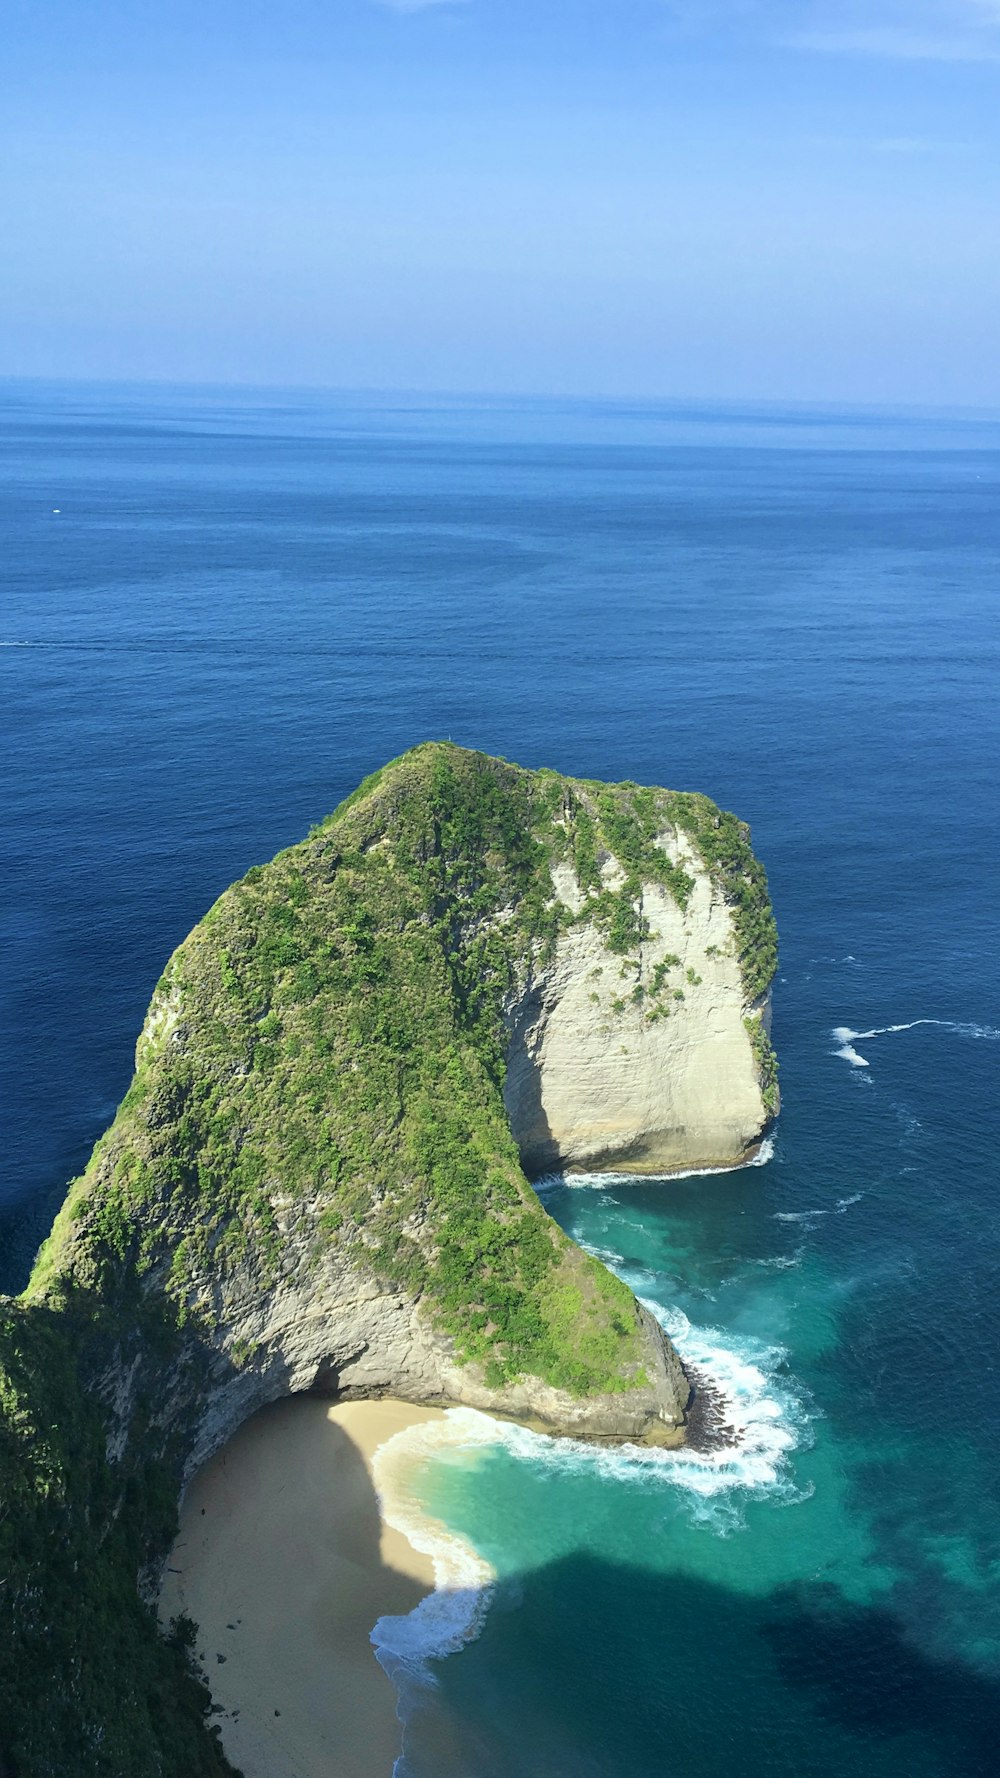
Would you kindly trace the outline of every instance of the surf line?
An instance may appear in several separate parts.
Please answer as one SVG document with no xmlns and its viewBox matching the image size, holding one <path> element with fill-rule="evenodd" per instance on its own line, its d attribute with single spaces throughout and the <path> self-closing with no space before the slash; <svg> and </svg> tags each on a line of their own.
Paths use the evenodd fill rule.
<svg viewBox="0 0 1000 1778">
<path fill-rule="evenodd" d="M 767 1134 L 761 1141 L 751 1158 L 728 1165 L 670 1171 L 659 1174 L 641 1174 L 613 1171 L 548 1174 L 534 1181 L 534 1189 L 541 1198 L 548 1191 L 558 1187 L 565 1187 L 570 1189 L 593 1188 L 605 1189 L 612 1185 L 662 1185 L 685 1179 L 729 1174 L 752 1168 L 765 1166 L 772 1160 L 775 1149 L 775 1137 Z"/>
<path fill-rule="evenodd" d="M 396 1685 L 402 1701 L 401 1683 L 408 1677 L 423 1686 L 438 1684 L 427 1662 L 447 1657 L 477 1637 L 491 1601 L 496 1578 L 495 1571 L 464 1536 L 450 1530 L 426 1511 L 414 1487 L 415 1471 L 450 1448 L 471 1454 L 502 1441 L 501 1423 L 471 1409 L 448 1409 L 442 1419 L 401 1429 L 379 1447 L 373 1455 L 372 1468 L 384 1522 L 402 1534 L 415 1550 L 430 1557 L 434 1572 L 434 1588 L 405 1616 L 380 1616 L 369 1636 L 380 1664 Z"/>
<path fill-rule="evenodd" d="M 574 1438 L 553 1438 L 467 1407 L 448 1408 L 441 1419 L 406 1428 L 393 1435 L 373 1455 L 373 1472 L 384 1520 L 432 1561 L 436 1585 L 408 1615 L 380 1617 L 369 1635 L 377 1658 L 397 1689 L 399 1719 L 405 1724 L 424 1690 L 438 1683 L 431 1664 L 459 1651 L 480 1635 L 498 1583 L 496 1570 L 466 1537 L 434 1518 L 421 1498 L 423 1470 L 430 1461 L 451 1459 L 472 1470 L 488 1451 L 502 1448 L 519 1460 L 560 1473 L 588 1473 L 604 1481 L 630 1487 L 670 1487 L 681 1491 L 696 1522 L 727 1536 L 734 1523 L 733 1496 L 768 1494 L 788 1504 L 803 1497 L 792 1476 L 789 1459 L 808 1437 L 809 1413 L 782 1376 L 785 1350 L 750 1339 L 737 1341 L 713 1328 L 694 1327 L 680 1309 L 667 1310 L 655 1298 L 640 1298 L 674 1341 L 691 1373 L 717 1397 L 729 1437 L 707 1449 L 684 1446 L 670 1450 L 627 1442 L 615 1447 L 596 1446 Z"/>
<path fill-rule="evenodd" d="M 839 1046 L 834 1053 L 854 1067 L 870 1067 L 870 1062 L 854 1048 L 855 1041 L 865 1041 L 881 1036 L 910 1030 L 920 1026 L 933 1026 L 948 1030 L 958 1035 L 992 1041 L 1000 1041 L 1000 1030 L 977 1023 L 947 1020 L 929 1017 L 923 1017 L 914 1020 L 861 1031 L 845 1026 L 835 1027 L 830 1034 Z"/>
</svg>

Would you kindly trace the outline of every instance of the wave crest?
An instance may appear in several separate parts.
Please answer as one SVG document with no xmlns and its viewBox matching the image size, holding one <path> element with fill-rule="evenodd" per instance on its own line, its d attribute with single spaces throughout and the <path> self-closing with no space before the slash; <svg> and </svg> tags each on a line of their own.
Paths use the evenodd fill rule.
<svg viewBox="0 0 1000 1778">
<path fill-rule="evenodd" d="M 427 1662 L 453 1654 L 478 1635 L 489 1606 L 496 1577 L 492 1567 L 463 1535 L 452 1531 L 428 1514 L 411 1486 L 414 1466 L 445 1452 L 449 1447 L 466 1450 L 495 1443 L 499 1423 L 470 1409 L 452 1409 L 441 1420 L 419 1423 L 395 1434 L 374 1452 L 372 1467 L 384 1522 L 407 1538 L 412 1547 L 430 1558 L 434 1572 L 434 1588 L 406 1616 L 380 1616 L 370 1634 L 379 1664 L 397 1684 L 408 1675 L 423 1684 L 437 1684 Z"/>
<path fill-rule="evenodd" d="M 567 1187 L 573 1189 L 604 1189 L 610 1186 L 644 1184 L 657 1185 L 690 1178 L 723 1175 L 766 1165 L 772 1160 L 775 1150 L 775 1140 L 773 1134 L 763 1138 L 753 1156 L 730 1166 L 714 1166 L 675 1171 L 661 1174 L 645 1174 L 612 1170 L 570 1174 L 556 1173 L 544 1176 L 534 1182 L 536 1192 L 540 1194 L 557 1187 Z"/>
<path fill-rule="evenodd" d="M 621 1254 L 603 1248 L 597 1252 L 634 1290 L 674 1343 L 689 1373 L 710 1391 L 723 1434 L 719 1442 L 701 1450 L 688 1446 L 670 1449 L 626 1443 L 616 1447 L 598 1446 L 570 1438 L 554 1438 L 468 1408 L 449 1408 L 440 1419 L 398 1432 L 375 1453 L 373 1468 L 385 1520 L 432 1560 L 436 1587 L 406 1617 L 381 1617 L 370 1634 L 377 1658 L 396 1685 L 402 1722 L 408 1719 L 411 1689 L 437 1684 L 428 1664 L 456 1652 L 480 1634 L 498 1580 L 494 1569 L 465 1537 L 450 1530 L 426 1512 L 417 1492 L 420 1466 L 434 1459 L 467 1463 L 500 1448 L 518 1460 L 556 1472 L 585 1472 L 627 1487 L 671 1489 L 679 1496 L 692 1523 L 724 1538 L 743 1526 L 741 1499 L 769 1494 L 784 1505 L 809 1497 L 794 1481 L 790 1455 L 808 1440 L 809 1414 L 784 1377 L 784 1348 L 694 1325 L 680 1308 L 666 1309 L 648 1292 L 664 1282 L 658 1275 L 629 1267 Z M 406 1770 L 404 1759 L 397 1763 L 397 1778 Z"/>
</svg>

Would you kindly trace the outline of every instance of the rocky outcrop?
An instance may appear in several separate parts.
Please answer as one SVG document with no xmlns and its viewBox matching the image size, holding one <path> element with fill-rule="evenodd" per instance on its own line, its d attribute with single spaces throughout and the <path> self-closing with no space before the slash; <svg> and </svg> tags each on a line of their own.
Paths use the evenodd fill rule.
<svg viewBox="0 0 1000 1778">
<path fill-rule="evenodd" d="M 291 1393 L 312 1390 L 340 1398 L 389 1396 L 424 1405 L 465 1405 L 535 1424 L 551 1432 L 594 1440 L 670 1442 L 681 1434 L 690 1387 L 673 1347 L 649 1312 L 637 1305 L 636 1320 L 644 1381 L 624 1392 L 575 1396 L 529 1375 L 499 1386 L 486 1384 L 480 1367 L 458 1364 L 453 1342 L 439 1332 L 413 1293 L 390 1289 L 328 1250 L 318 1265 L 301 1223 L 284 1228 L 281 1283 L 267 1289 L 251 1268 L 234 1275 L 218 1299 L 208 1346 L 208 1368 L 199 1384 L 193 1435 L 186 1457 L 185 1474 L 193 1475 L 257 1408 Z"/>
<path fill-rule="evenodd" d="M 159 1641 L 134 1581 L 152 1591 L 173 1532 L 173 1505 L 186 1479 L 260 1406 L 297 1390 L 471 1405 L 582 1438 L 668 1442 L 682 1438 L 690 1386 L 670 1341 L 628 1288 L 549 1219 L 524 1170 L 608 1164 L 652 1170 L 739 1160 L 777 1108 L 775 1065 L 764 1027 L 776 943 L 765 878 L 742 824 L 700 795 L 576 781 L 430 743 L 375 774 L 309 837 L 229 888 L 166 964 L 137 1047 L 135 1076 L 114 1120 L 68 1195 L 22 1300 L 0 1302 L 0 1705 L 0 1741 L 30 1778 L 112 1771 L 219 1778 L 225 1762 L 202 1723 L 209 1704 L 185 1669 L 181 1637 Z"/>
<path fill-rule="evenodd" d="M 611 950 L 597 923 L 578 919 L 560 934 L 552 960 L 532 971 L 507 1007 L 509 1038 L 504 1100 L 526 1171 L 536 1177 L 549 1171 L 608 1167 L 640 1173 L 738 1164 L 753 1150 L 770 1118 L 747 1022 L 769 1018 L 769 995 L 749 1000 L 736 951 L 732 906 L 684 834 L 673 833 L 658 836 L 658 844 L 694 881 L 685 908 L 657 881 L 642 881 L 637 904 L 649 931 L 626 960 Z M 571 864 L 553 868 L 555 894 L 575 917 L 585 901 Z M 615 859 L 606 857 L 600 870 L 604 888 L 619 891 L 626 875 Z"/>
<path fill-rule="evenodd" d="M 137 1047 L 135 1081 L 61 1216 L 32 1283 L 39 1299 L 68 1288 L 123 1307 L 121 1358 L 100 1373 L 112 1460 L 126 1451 L 137 1404 L 152 1388 L 145 1327 L 156 1321 L 162 1437 L 182 1426 L 185 1469 L 197 1466 L 255 1409 L 282 1394 L 309 1388 L 477 1406 L 592 1438 L 664 1437 L 682 1427 L 689 1386 L 670 1342 L 629 1291 L 554 1227 L 524 1177 L 555 1167 L 620 1166 L 643 1172 L 738 1162 L 758 1139 L 775 1103 L 761 1061 L 774 924 L 746 829 L 702 797 L 568 780 L 443 746 L 425 746 L 385 769 L 304 842 L 230 888 L 175 955 L 159 985 Z"/>
</svg>

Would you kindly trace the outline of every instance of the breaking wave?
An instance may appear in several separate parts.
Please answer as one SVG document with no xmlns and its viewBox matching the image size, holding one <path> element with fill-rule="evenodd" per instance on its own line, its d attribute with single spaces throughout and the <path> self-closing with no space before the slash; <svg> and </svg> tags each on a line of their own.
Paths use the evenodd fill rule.
<svg viewBox="0 0 1000 1778">
<path fill-rule="evenodd" d="M 641 1174 L 619 1171 L 599 1171 L 573 1174 L 561 1173 L 547 1175 L 535 1181 L 535 1190 L 540 1194 L 555 1187 L 584 1188 L 605 1188 L 622 1184 L 633 1185 L 647 1183 L 654 1185 L 682 1179 L 723 1175 L 766 1165 L 772 1160 L 775 1149 L 774 1135 L 768 1135 L 761 1142 L 752 1156 L 731 1166 L 714 1166 L 666 1172 L 659 1174 Z"/>
<path fill-rule="evenodd" d="M 466 1539 L 428 1515 L 412 1488 L 411 1475 L 414 1467 L 450 1449 L 469 1451 L 496 1443 L 499 1423 L 470 1409 L 449 1409 L 444 1418 L 403 1429 L 378 1448 L 373 1457 L 373 1472 L 384 1521 L 404 1536 L 414 1549 L 431 1558 L 435 1586 L 408 1615 L 379 1617 L 370 1635 L 378 1661 L 397 1684 L 408 1675 L 424 1684 L 436 1683 L 427 1662 L 452 1654 L 478 1635 L 496 1581 L 493 1569 Z"/>
<path fill-rule="evenodd" d="M 496 1572 L 466 1539 L 432 1518 L 421 1504 L 409 1474 L 431 1459 L 471 1461 L 491 1450 L 502 1449 L 516 1459 L 557 1472 L 588 1472 L 621 1486 L 678 1490 L 694 1525 L 726 1537 L 743 1524 L 739 1498 L 768 1494 L 789 1505 L 806 1497 L 792 1479 L 788 1458 L 805 1439 L 809 1416 L 781 1377 L 785 1351 L 750 1339 L 730 1340 L 714 1329 L 695 1327 L 680 1310 L 664 1310 L 654 1299 L 641 1299 L 673 1340 L 686 1366 L 714 1395 L 728 1442 L 708 1450 L 656 1448 L 627 1443 L 610 1449 L 567 1438 L 555 1439 L 469 1408 L 448 1409 L 441 1420 L 397 1432 L 374 1456 L 374 1473 L 385 1520 L 432 1560 L 436 1587 L 408 1615 L 380 1617 L 370 1634 L 377 1659 L 397 1687 L 402 1721 L 407 1719 L 409 1690 L 437 1684 L 430 1663 L 456 1652 L 479 1635 L 494 1593 Z"/>
<path fill-rule="evenodd" d="M 789 1504 L 804 1497 L 793 1481 L 788 1463 L 792 1452 L 804 1442 L 809 1417 L 782 1376 L 785 1350 L 747 1338 L 734 1341 L 713 1328 L 695 1327 L 681 1310 L 666 1310 L 651 1297 L 642 1300 L 676 1345 L 686 1367 L 713 1395 L 727 1441 L 708 1450 L 664 1449 L 628 1443 L 610 1449 L 567 1438 L 555 1439 L 469 1408 L 450 1409 L 441 1420 L 406 1429 L 385 1443 L 374 1456 L 374 1472 L 384 1518 L 432 1561 L 436 1587 L 407 1616 L 380 1618 L 370 1635 L 378 1660 L 397 1686 L 404 1718 L 408 1683 L 422 1687 L 436 1683 L 429 1663 L 452 1654 L 479 1635 L 493 1595 L 496 1572 L 466 1539 L 427 1514 L 414 1487 L 413 1472 L 430 1459 L 472 1461 L 490 1450 L 502 1449 L 515 1458 L 557 1472 L 586 1472 L 623 1486 L 680 1490 L 693 1523 L 725 1537 L 743 1522 L 738 1497 L 770 1494 Z"/>
<path fill-rule="evenodd" d="M 431 1559 L 436 1586 L 407 1616 L 382 1616 L 370 1634 L 376 1657 L 395 1684 L 404 1727 L 423 1690 L 437 1683 L 430 1664 L 460 1650 L 480 1634 L 498 1581 L 495 1570 L 464 1536 L 452 1531 L 429 1514 L 419 1498 L 421 1471 L 431 1461 L 473 1464 L 498 1451 L 551 1472 L 590 1474 L 621 1487 L 669 1490 L 694 1526 L 725 1538 L 742 1527 L 744 1501 L 768 1495 L 778 1504 L 794 1505 L 812 1490 L 798 1487 L 789 1464 L 793 1452 L 810 1441 L 810 1414 L 784 1374 L 786 1352 L 780 1346 L 695 1325 L 680 1308 L 666 1308 L 650 1293 L 665 1283 L 661 1275 L 633 1266 L 612 1249 L 587 1247 L 626 1280 L 672 1340 L 696 1386 L 710 1394 L 720 1435 L 705 1448 L 666 1449 L 629 1443 L 611 1448 L 569 1438 L 553 1438 L 467 1407 L 451 1408 L 439 1419 L 399 1431 L 377 1451 L 372 1464 L 384 1519 Z M 395 1778 L 405 1778 L 405 1751 L 396 1765 Z"/>
</svg>

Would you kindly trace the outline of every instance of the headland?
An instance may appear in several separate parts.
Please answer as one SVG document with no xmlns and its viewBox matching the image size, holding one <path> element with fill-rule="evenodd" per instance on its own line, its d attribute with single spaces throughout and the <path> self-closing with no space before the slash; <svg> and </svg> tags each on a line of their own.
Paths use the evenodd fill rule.
<svg viewBox="0 0 1000 1778">
<path fill-rule="evenodd" d="M 341 1402 L 388 1395 L 423 1408 L 465 1404 L 587 1439 L 682 1437 L 690 1387 L 670 1340 L 622 1282 L 557 1229 L 528 1181 L 542 1167 L 612 1165 L 640 1170 L 735 1164 L 753 1150 L 777 1108 L 776 1070 L 767 1030 L 776 937 L 764 878 L 744 825 L 700 795 L 569 779 L 431 742 L 373 775 L 306 839 L 228 889 L 166 965 L 137 1046 L 135 1077 L 113 1123 L 69 1193 L 23 1299 L 2 1305 L 5 1493 L 19 1505 L 0 1617 L 9 1754 L 22 1778 L 87 1774 L 110 1756 L 124 1771 L 208 1774 L 226 1770 L 220 1735 L 204 1733 L 205 1692 L 187 1669 L 184 1634 L 158 1642 L 143 1614 L 160 1581 L 180 1492 L 260 1407 L 304 1391 Z M 114 1627 L 82 1681 L 71 1655 L 105 1621 Z"/>
</svg>

